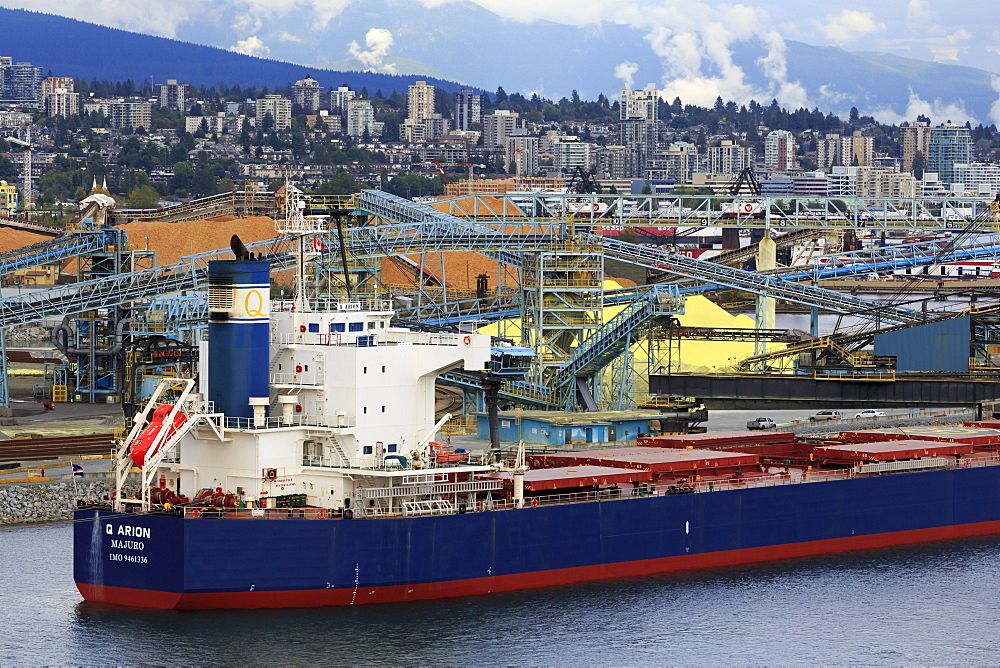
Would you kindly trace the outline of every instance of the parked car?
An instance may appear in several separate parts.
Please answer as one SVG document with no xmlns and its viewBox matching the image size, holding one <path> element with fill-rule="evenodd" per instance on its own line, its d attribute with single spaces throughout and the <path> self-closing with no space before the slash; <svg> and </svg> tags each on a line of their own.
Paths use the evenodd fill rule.
<svg viewBox="0 0 1000 668">
<path fill-rule="evenodd" d="M 746 428 L 749 430 L 764 430 L 776 428 L 776 424 L 770 417 L 760 417 L 747 422 Z"/>
<path fill-rule="evenodd" d="M 841 411 L 835 410 L 821 410 L 809 418 L 809 421 L 815 422 L 815 421 L 838 420 L 843 419 L 843 415 Z"/>
<path fill-rule="evenodd" d="M 886 416 L 886 413 L 883 411 L 875 409 L 866 409 L 856 413 L 855 418 L 868 418 L 881 417 Z"/>
</svg>

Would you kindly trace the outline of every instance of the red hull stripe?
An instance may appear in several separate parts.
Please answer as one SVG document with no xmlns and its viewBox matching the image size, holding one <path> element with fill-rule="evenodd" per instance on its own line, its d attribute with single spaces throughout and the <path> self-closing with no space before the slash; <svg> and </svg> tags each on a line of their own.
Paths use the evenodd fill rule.
<svg viewBox="0 0 1000 668">
<path fill-rule="evenodd" d="M 194 593 L 185 594 L 85 584 L 76 584 L 85 600 L 151 608 L 174 609 L 209 609 L 309 607 L 393 602 L 462 596 L 674 571 L 724 566 L 860 549 L 875 548 L 960 537 L 1000 533 L 1000 520 L 979 523 L 859 536 L 707 553 L 470 579 L 394 586 L 308 590 Z"/>
</svg>

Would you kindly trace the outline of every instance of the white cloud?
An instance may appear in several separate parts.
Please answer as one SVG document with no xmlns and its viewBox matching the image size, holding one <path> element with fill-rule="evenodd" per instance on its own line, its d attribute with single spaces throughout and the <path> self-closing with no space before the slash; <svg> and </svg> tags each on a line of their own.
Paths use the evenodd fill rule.
<svg viewBox="0 0 1000 668">
<path fill-rule="evenodd" d="M 325 29 L 331 20 L 340 15 L 353 0 L 313 0 L 312 5 L 315 20 L 319 29 Z"/>
<path fill-rule="evenodd" d="M 288 31 L 283 31 L 278 37 L 279 40 L 286 42 L 299 43 L 303 42 L 303 38 L 301 36 L 287 32 Z"/>
<path fill-rule="evenodd" d="M 615 78 L 622 79 L 624 87 L 632 88 L 634 80 L 634 76 L 639 68 L 638 64 L 630 61 L 626 61 L 619 64 L 614 67 L 614 74 Z"/>
<path fill-rule="evenodd" d="M 211 0 L 172 0 L 168 2 L 153 2 L 146 0 L 16 0 L 3 2 L 4 7 L 44 12 L 131 31 L 177 39 L 180 26 L 193 20 L 199 15 L 209 12 L 215 3 Z"/>
<path fill-rule="evenodd" d="M 861 12 L 854 10 L 843 10 L 839 16 L 827 16 L 819 26 L 827 39 L 836 44 L 840 45 L 855 41 L 875 32 L 885 31 L 887 25 L 876 21 L 872 12 Z"/>
<path fill-rule="evenodd" d="M 979 124 L 979 120 L 966 110 L 963 99 L 946 103 L 940 99 L 929 101 L 924 100 L 910 88 L 907 109 L 901 114 L 891 107 L 885 107 L 873 110 L 870 114 L 880 122 L 898 124 L 904 121 L 914 121 L 918 115 L 926 115 L 934 125 L 950 121 L 957 124 L 962 124 L 969 122 L 973 125 Z M 994 110 L 999 113 L 998 103 L 994 103 Z M 1000 91 L 994 78 L 994 89 Z"/>
<path fill-rule="evenodd" d="M 834 89 L 831 84 L 823 84 L 817 89 L 822 99 L 832 106 L 838 105 L 851 97 L 849 94 L 839 92 Z"/>
<path fill-rule="evenodd" d="M 906 15 L 906 19 L 910 30 L 914 31 L 922 29 L 928 24 L 933 21 L 932 11 L 928 0 L 909 0 Z"/>
<path fill-rule="evenodd" d="M 996 124 L 1000 125 L 1000 96 L 991 106 L 990 119 Z M 995 76 L 991 78 L 991 85 L 994 91 L 1000 95 L 1000 77 Z"/>
<path fill-rule="evenodd" d="M 266 46 L 262 40 L 256 36 L 250 36 L 245 39 L 238 41 L 236 45 L 230 47 L 230 50 L 235 52 L 253 56 L 266 57 L 270 52 L 270 48 Z"/>
<path fill-rule="evenodd" d="M 925 34 L 919 37 L 890 40 L 882 41 L 881 46 L 886 49 L 904 49 L 911 50 L 917 47 L 926 48 L 932 55 L 935 62 L 958 61 L 959 55 L 969 51 L 969 44 L 973 39 L 973 35 L 964 29 L 960 28 L 949 34 L 933 36 Z M 983 47 L 987 52 L 991 47 Z"/>
<path fill-rule="evenodd" d="M 744 5 L 711 5 L 702 1 L 663 0 L 662 4 L 650 5 L 625 2 L 615 13 L 615 20 L 642 29 L 651 48 L 662 60 L 664 72 L 661 82 L 665 100 L 680 97 L 683 102 L 711 106 L 717 97 L 741 103 L 754 99 L 777 99 L 783 105 L 792 107 L 809 106 L 805 89 L 797 82 L 787 80 L 786 44 L 780 34 L 774 30 L 769 16 L 758 9 Z M 733 46 L 739 42 L 750 42 L 762 45 L 767 53 L 755 62 L 769 82 L 763 89 L 747 82 L 746 70 L 734 61 Z"/>
<path fill-rule="evenodd" d="M 388 54 L 394 40 L 391 32 L 383 28 L 372 28 L 366 33 L 365 42 L 367 50 L 363 49 L 356 41 L 351 41 L 348 48 L 349 53 L 360 62 L 366 71 L 389 73 L 395 73 L 396 69 L 394 65 L 383 61 Z"/>
</svg>

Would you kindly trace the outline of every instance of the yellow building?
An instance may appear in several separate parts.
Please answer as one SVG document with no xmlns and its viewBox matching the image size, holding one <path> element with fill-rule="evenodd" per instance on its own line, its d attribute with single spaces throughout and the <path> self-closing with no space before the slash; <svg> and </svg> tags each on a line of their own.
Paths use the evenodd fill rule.
<svg viewBox="0 0 1000 668">
<path fill-rule="evenodd" d="M 0 215 L 9 215 L 13 213 L 17 210 L 18 202 L 18 195 L 16 185 L 9 184 L 5 181 L 0 181 Z"/>
</svg>

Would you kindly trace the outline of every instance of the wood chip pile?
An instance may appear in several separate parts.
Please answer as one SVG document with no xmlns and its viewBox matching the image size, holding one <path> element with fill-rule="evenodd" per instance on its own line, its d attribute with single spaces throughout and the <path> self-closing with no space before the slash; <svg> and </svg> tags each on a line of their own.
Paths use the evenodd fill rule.
<svg viewBox="0 0 1000 668">
<path fill-rule="evenodd" d="M 237 219 L 231 216 L 220 216 L 212 219 L 203 219 L 173 223 L 145 221 L 136 221 L 122 226 L 133 248 L 144 249 L 148 240 L 148 248 L 156 252 L 158 265 L 175 264 L 182 256 L 229 247 L 231 236 L 236 233 L 245 244 L 277 237 L 273 219 L 262 216 Z"/>
<path fill-rule="evenodd" d="M 20 248 L 52 239 L 53 237 L 22 230 L 3 227 L 0 230 L 0 252 L 8 252 Z"/>
</svg>

